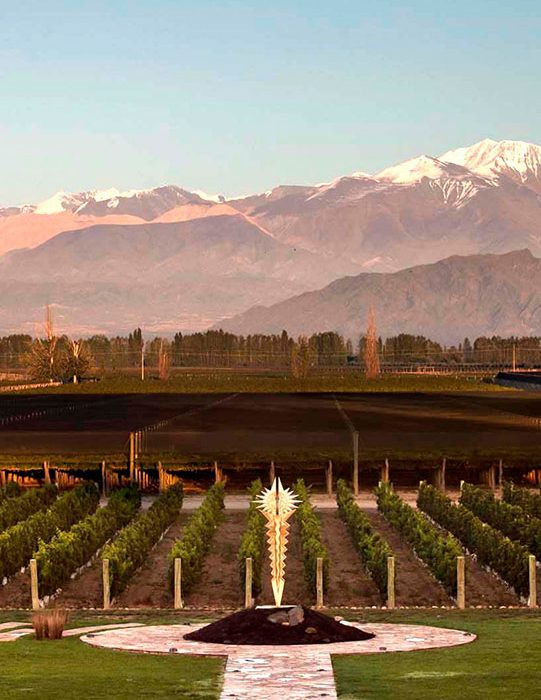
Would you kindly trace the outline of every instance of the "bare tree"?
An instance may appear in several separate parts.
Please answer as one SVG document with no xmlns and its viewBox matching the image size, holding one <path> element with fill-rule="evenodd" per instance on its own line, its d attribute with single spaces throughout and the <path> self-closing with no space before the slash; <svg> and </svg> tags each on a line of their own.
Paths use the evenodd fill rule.
<svg viewBox="0 0 541 700">
<path fill-rule="evenodd" d="M 68 339 L 61 361 L 62 369 L 62 373 L 65 378 L 72 378 L 75 385 L 79 380 L 90 368 L 92 361 L 91 354 L 86 344 L 83 340 L 76 340 Z"/>
<path fill-rule="evenodd" d="M 301 335 L 293 346 L 291 354 L 291 371 L 294 378 L 304 379 L 308 376 L 313 360 L 312 353 L 307 338 Z"/>
<path fill-rule="evenodd" d="M 378 340 L 377 336 L 375 314 L 373 308 L 369 309 L 368 319 L 366 335 L 364 346 L 364 355 L 365 373 L 367 378 L 372 379 L 378 376 L 380 372 L 380 363 L 378 349 Z"/>
<path fill-rule="evenodd" d="M 45 338 L 36 338 L 32 344 L 27 360 L 30 372 L 33 377 L 41 381 L 46 381 L 53 382 L 58 376 L 59 365 L 58 338 L 55 334 L 51 307 L 47 304 L 45 312 L 45 317 L 44 328 Z"/>
<path fill-rule="evenodd" d="M 161 339 L 158 354 L 158 373 L 160 380 L 166 380 L 169 378 L 170 370 L 171 355 L 170 350 L 169 343 Z"/>
</svg>

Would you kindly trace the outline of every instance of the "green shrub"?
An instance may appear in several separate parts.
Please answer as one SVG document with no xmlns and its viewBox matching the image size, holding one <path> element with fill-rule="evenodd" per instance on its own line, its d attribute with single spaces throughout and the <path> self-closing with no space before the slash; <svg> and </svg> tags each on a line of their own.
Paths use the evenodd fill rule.
<svg viewBox="0 0 541 700">
<path fill-rule="evenodd" d="M 210 548 L 215 530 L 223 515 L 225 482 L 220 482 L 213 485 L 208 491 L 202 504 L 190 518 L 184 529 L 182 537 L 174 543 L 169 555 L 169 578 L 171 590 L 173 590 L 174 582 L 174 560 L 179 557 L 182 561 L 182 591 L 188 593 L 199 579 L 201 575 L 205 558 Z"/>
<path fill-rule="evenodd" d="M 60 531 L 66 531 L 75 523 L 96 510 L 99 500 L 99 493 L 97 487 L 92 482 L 86 482 L 57 499 L 48 510 L 39 511 L 25 520 L 18 523 L 0 534 L 0 580 L 11 576 L 27 564 L 41 541 L 48 542 Z"/>
<path fill-rule="evenodd" d="M 457 582 L 456 567 L 457 557 L 462 555 L 462 551 L 456 539 L 451 535 L 442 533 L 421 513 L 417 511 L 406 503 L 392 491 L 392 487 L 383 482 L 376 490 L 378 508 L 388 522 L 400 532 L 412 547 L 419 558 L 423 560 L 437 580 L 441 582 L 450 594 L 456 597 Z"/>
<path fill-rule="evenodd" d="M 33 514 L 48 507 L 56 498 L 58 493 L 56 487 L 51 485 L 47 485 L 39 489 L 28 491 L 18 496 L 7 498 L 0 504 L 0 532 L 31 516 Z"/>
<path fill-rule="evenodd" d="M 541 495 L 533 493 L 528 489 L 519 487 L 510 482 L 504 482 L 503 487 L 503 500 L 509 504 L 521 507 L 527 514 L 535 518 L 541 519 Z"/>
<path fill-rule="evenodd" d="M 265 518 L 258 508 L 254 498 L 262 492 L 263 486 L 261 480 L 257 479 L 251 485 L 249 490 L 250 498 L 246 527 L 241 539 L 238 555 L 238 560 L 241 590 L 244 592 L 246 571 L 246 558 L 252 557 L 252 570 L 253 574 L 252 583 L 252 589 L 254 596 L 258 596 L 262 590 L 262 570 L 265 552 L 266 528 Z"/>
<path fill-rule="evenodd" d="M 514 588 L 518 595 L 528 596 L 528 550 L 523 545 L 513 542 L 497 530 L 482 521 L 463 505 L 455 505 L 446 495 L 429 485 L 421 484 L 418 495 L 417 503 L 420 508 L 443 527 L 457 537 L 470 552 L 474 553 L 481 564 L 489 567 Z"/>
<path fill-rule="evenodd" d="M 384 601 L 387 595 L 387 557 L 394 555 L 389 545 L 379 534 L 375 532 L 368 517 L 359 507 L 355 501 L 353 492 L 348 486 L 345 480 L 340 479 L 337 484 L 337 500 L 340 516 L 345 523 L 348 529 L 355 548 L 359 554 L 365 566 L 378 588 Z"/>
<path fill-rule="evenodd" d="M 465 483 L 460 495 L 460 503 L 482 520 L 501 532 L 512 540 L 524 545 L 528 550 L 538 558 L 541 558 L 541 519 L 530 516 L 520 506 L 496 500 L 492 493 Z"/>
<path fill-rule="evenodd" d="M 61 531 L 48 543 L 41 541 L 35 555 L 38 569 L 39 590 L 41 595 L 50 595 L 63 585 L 77 569 L 85 564 L 114 534 L 119 528 L 123 527 L 132 519 L 140 505 L 140 494 L 137 488 L 130 487 L 113 492 L 106 507 L 99 509 L 71 527 L 68 531 Z"/>
<path fill-rule="evenodd" d="M 300 500 L 295 516 L 300 528 L 301 545 L 303 557 L 304 577 L 309 590 L 314 594 L 316 593 L 316 582 L 317 558 L 323 558 L 324 585 L 328 585 L 329 567 L 329 557 L 328 552 L 321 539 L 321 524 L 310 502 L 309 491 L 301 478 L 295 484 L 294 489 Z"/>
<path fill-rule="evenodd" d="M 0 505 L 7 499 L 16 497 L 21 495 L 21 489 L 18 483 L 13 481 L 9 481 L 6 485 L 0 488 Z"/>
<path fill-rule="evenodd" d="M 163 533 L 179 515 L 183 500 L 183 492 L 181 483 L 169 488 L 155 500 L 148 510 L 141 513 L 132 522 L 122 529 L 116 537 L 102 549 L 102 559 L 109 559 L 110 584 L 111 596 L 116 596 L 124 589 L 134 572 L 142 566 L 149 552 Z"/>
</svg>

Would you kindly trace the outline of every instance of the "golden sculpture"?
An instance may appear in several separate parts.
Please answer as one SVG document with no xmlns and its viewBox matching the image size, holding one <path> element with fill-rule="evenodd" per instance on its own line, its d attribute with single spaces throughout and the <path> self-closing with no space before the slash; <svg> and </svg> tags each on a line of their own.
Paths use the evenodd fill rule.
<svg viewBox="0 0 541 700">
<path fill-rule="evenodd" d="M 283 488 L 281 480 L 275 478 L 270 489 L 264 489 L 262 493 L 255 498 L 259 508 L 267 520 L 267 533 L 271 565 L 271 583 L 276 607 L 281 605 L 285 581 L 285 562 L 289 528 L 288 520 L 296 509 L 299 501 L 292 490 Z"/>
</svg>

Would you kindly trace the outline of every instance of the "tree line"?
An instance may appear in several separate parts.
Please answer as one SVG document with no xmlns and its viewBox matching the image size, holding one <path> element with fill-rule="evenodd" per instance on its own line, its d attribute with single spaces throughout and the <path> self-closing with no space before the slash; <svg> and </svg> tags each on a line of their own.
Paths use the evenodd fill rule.
<svg viewBox="0 0 541 700">
<path fill-rule="evenodd" d="M 446 346 L 420 335 L 400 334 L 383 339 L 376 334 L 375 318 L 369 319 L 367 330 L 355 343 L 334 332 L 317 333 L 310 336 L 293 337 L 284 330 L 279 334 L 236 335 L 219 330 L 193 333 L 176 333 L 173 338 L 145 337 L 139 328 L 124 336 L 95 335 L 84 339 L 73 339 L 64 334 L 56 335 L 50 317 L 45 324 L 43 337 L 34 338 L 25 334 L 16 334 L 0 337 L 0 371 L 25 370 L 41 381 L 75 379 L 79 376 L 107 373 L 144 366 L 154 369 L 165 379 L 172 368 L 206 367 L 290 369 L 295 376 L 303 376 L 313 367 L 365 366 L 370 374 L 376 374 L 383 368 L 422 365 L 480 365 L 530 367 L 541 367 L 541 336 L 509 337 L 480 337 L 471 341 L 467 338 L 457 346 Z"/>
</svg>

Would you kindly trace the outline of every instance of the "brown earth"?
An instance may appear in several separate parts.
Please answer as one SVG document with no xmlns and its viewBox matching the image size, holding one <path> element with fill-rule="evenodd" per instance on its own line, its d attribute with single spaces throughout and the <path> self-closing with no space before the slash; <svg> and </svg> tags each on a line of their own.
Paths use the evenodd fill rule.
<svg viewBox="0 0 541 700">
<path fill-rule="evenodd" d="M 19 573 L 10 579 L 5 586 L 0 586 L 0 608 L 27 608 L 31 607 L 31 600 L 30 577 L 29 568 L 23 573 Z"/>
<path fill-rule="evenodd" d="M 337 642 L 362 641 L 373 638 L 373 634 L 348 625 L 344 625 L 330 617 L 314 610 L 298 606 L 287 611 L 282 608 L 261 609 L 253 608 L 240 611 L 208 625 L 201 629 L 184 635 L 186 639 L 210 643 L 260 645 L 321 644 Z M 294 619 L 288 616 L 288 612 L 295 614 Z"/>
<path fill-rule="evenodd" d="M 485 570 L 476 560 L 469 556 L 466 556 L 466 570 L 465 574 L 466 588 L 466 606 L 513 606 L 519 604 L 519 600 L 515 593 L 503 582 L 493 574 Z"/>
<path fill-rule="evenodd" d="M 437 582 L 424 564 L 418 560 L 413 551 L 399 534 L 383 517 L 375 508 L 364 508 L 375 528 L 388 542 L 396 555 L 396 593 L 398 605 L 448 605 L 454 603 L 441 585 Z M 479 565 L 475 559 L 466 555 L 466 606 L 502 606 L 517 605 L 519 602 L 517 597 L 505 583 Z M 445 598 L 437 600 L 436 590 Z M 429 585 L 434 592 L 428 595 Z"/>
<path fill-rule="evenodd" d="M 375 508 L 363 508 L 374 528 L 387 542 L 395 554 L 396 570 L 396 602 L 398 606 L 451 606 L 453 602 L 442 586 L 432 575 L 429 570 L 416 556 L 413 550 L 402 537 L 384 518 Z"/>
<path fill-rule="evenodd" d="M 102 562 L 101 557 L 97 557 L 80 575 L 65 584 L 62 591 L 54 602 L 55 606 L 61 606 L 69 609 L 86 608 L 101 608 L 103 603 Z"/>
<path fill-rule="evenodd" d="M 380 606 L 382 602 L 380 593 L 370 575 L 365 569 L 361 559 L 354 547 L 349 534 L 344 524 L 340 518 L 337 510 L 318 511 L 319 518 L 322 524 L 322 539 L 329 552 L 329 575 L 328 590 L 324 592 L 324 604 L 329 607 L 352 606 L 366 607 L 375 605 Z"/>
<path fill-rule="evenodd" d="M 246 525 L 247 511 L 225 510 L 224 518 L 214 533 L 210 550 L 206 558 L 201 578 L 192 591 L 183 598 L 186 606 L 197 608 L 223 608 L 228 609 L 240 607 L 244 602 L 244 595 L 240 582 L 237 558 L 241 537 Z"/>
<path fill-rule="evenodd" d="M 175 541 L 181 537 L 183 528 L 191 513 L 184 511 L 166 532 L 163 537 L 148 555 L 142 568 L 135 574 L 126 588 L 115 601 L 115 607 L 140 608 L 169 608 L 173 607 L 173 596 L 169 588 L 168 575 L 168 556 Z"/>
<path fill-rule="evenodd" d="M 167 427 L 148 436 L 148 450 L 156 453 L 177 450 L 179 455 L 205 455 L 211 460 L 231 453 L 249 461 L 257 454 L 312 453 L 317 463 L 325 464 L 326 457 L 348 453 L 351 445 L 350 434 L 330 395 L 315 394 L 241 394 L 224 403 L 214 403 L 224 395 L 183 394 L 135 395 L 24 395 L 5 397 L 0 408 L 0 417 L 53 409 L 53 413 L 2 426 L 0 430 L 0 453 L 73 454 L 95 453 L 98 445 L 101 453 L 124 451 L 130 429 L 164 419 L 173 419 Z M 363 449 L 383 453 L 404 452 L 451 455 L 459 449 L 472 454 L 486 449 L 505 457 L 509 450 L 535 449 L 541 445 L 541 434 L 533 420 L 541 416 L 541 402 L 536 395 L 517 392 L 490 394 L 424 394 L 420 393 L 336 394 L 341 405 L 360 434 Z M 69 404 L 80 405 L 76 411 L 61 410 Z M 448 476 L 455 469 L 449 461 Z M 391 459 L 391 472 L 396 468 Z"/>
</svg>

